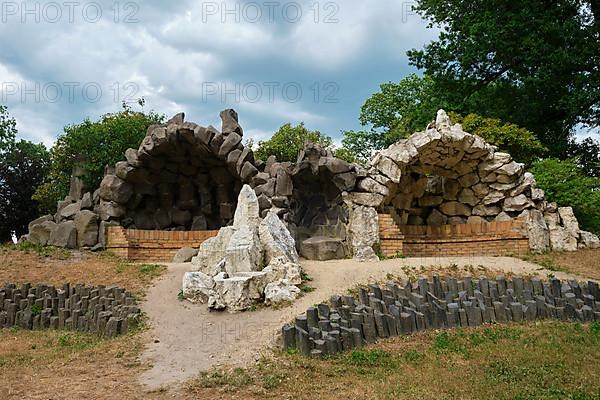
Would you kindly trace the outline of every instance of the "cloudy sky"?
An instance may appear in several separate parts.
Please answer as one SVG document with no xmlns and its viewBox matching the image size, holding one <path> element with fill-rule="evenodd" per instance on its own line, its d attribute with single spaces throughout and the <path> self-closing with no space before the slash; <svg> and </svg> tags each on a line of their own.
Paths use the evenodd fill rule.
<svg viewBox="0 0 600 400">
<path fill-rule="evenodd" d="M 385 81 L 397 81 L 414 71 L 407 63 L 406 51 L 434 39 L 437 33 L 426 29 L 425 23 L 410 10 L 411 2 L 393 1 L 363 2 L 354 0 L 281 2 L 273 1 L 180 1 L 172 2 L 152 0 L 116 3 L 112 0 L 95 2 L 26 2 L 2 2 L 0 33 L 0 76 L 2 101 L 17 120 L 20 136 L 51 145 L 64 126 L 120 109 L 122 100 L 146 99 L 145 109 L 170 115 L 183 110 L 191 121 L 219 126 L 218 111 L 231 107 L 238 111 L 247 136 L 259 140 L 268 137 L 283 123 L 304 121 L 308 127 L 338 138 L 341 130 L 360 128 L 357 118 L 361 104 Z"/>
</svg>

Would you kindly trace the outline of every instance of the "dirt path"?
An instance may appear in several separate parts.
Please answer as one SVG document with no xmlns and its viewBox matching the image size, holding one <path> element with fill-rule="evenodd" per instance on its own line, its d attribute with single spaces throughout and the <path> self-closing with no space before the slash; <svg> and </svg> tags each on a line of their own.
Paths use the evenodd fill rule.
<svg viewBox="0 0 600 400">
<path fill-rule="evenodd" d="M 507 257 L 470 257 L 466 258 L 413 258 L 389 260 L 376 263 L 360 263 L 350 260 L 319 262 L 304 261 L 301 266 L 314 280 L 309 284 L 317 289 L 303 296 L 291 306 L 280 310 L 262 309 L 258 311 L 233 314 L 208 311 L 206 305 L 195 305 L 177 300 L 177 295 L 180 290 L 183 274 L 191 269 L 190 264 L 169 264 L 169 270 L 148 292 L 146 300 L 142 307 L 150 319 L 151 328 L 147 334 L 149 344 L 141 358 L 153 366 L 140 377 L 140 382 L 150 390 L 183 382 L 193 377 L 202 371 L 220 365 L 247 365 L 259 359 L 262 353 L 269 351 L 270 346 L 274 345 L 282 325 L 314 304 L 329 298 L 331 294 L 342 293 L 357 284 L 384 280 L 388 273 L 406 277 L 402 267 L 439 266 L 447 267 L 455 263 L 459 267 L 471 265 L 476 266 L 482 265 L 488 269 L 523 274 L 538 274 L 543 277 L 550 273 L 538 265 Z M 555 276 L 562 279 L 574 276 L 554 271 Z"/>
</svg>

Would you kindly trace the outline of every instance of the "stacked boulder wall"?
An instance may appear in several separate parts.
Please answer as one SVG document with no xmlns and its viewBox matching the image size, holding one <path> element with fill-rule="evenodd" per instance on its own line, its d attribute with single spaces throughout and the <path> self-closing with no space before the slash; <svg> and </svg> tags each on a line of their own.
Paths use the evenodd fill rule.
<svg viewBox="0 0 600 400">
<path fill-rule="evenodd" d="M 238 197 L 233 225 L 221 229 L 216 237 L 208 240 L 201 245 L 197 256 L 192 259 L 192 264 L 198 271 L 186 273 L 183 279 L 184 296 L 193 301 L 207 302 L 210 308 L 219 310 L 226 309 L 231 312 L 242 311 L 247 309 L 257 302 L 272 304 L 283 301 L 293 301 L 300 292 L 295 286 L 301 283 L 301 270 L 294 240 L 284 224 L 274 212 L 270 212 L 261 221 L 258 197 L 253 189 L 248 185 L 244 185 Z M 282 290 L 273 290 L 265 291 L 268 285 L 273 283 Z M 281 294 L 287 292 L 287 297 Z"/>
<path fill-rule="evenodd" d="M 524 166 L 479 137 L 465 132 L 459 124 L 452 125 L 443 109 L 427 128 L 378 152 L 365 167 L 335 158 L 330 149 L 307 143 L 299 153 L 297 163 L 280 162 L 273 156 L 264 161 L 256 160 L 251 149 L 243 146 L 243 132 L 234 109 L 221 112 L 222 130 L 185 121 L 183 112 L 163 124 L 150 126 L 140 146 L 126 151 L 123 160 L 106 169 L 100 188 L 85 193 L 80 169 L 74 170 L 70 195 L 58 203 L 56 215 L 39 218 L 30 224 L 27 238 L 36 244 L 66 247 L 93 247 L 106 244 L 106 227 L 118 225 L 131 229 L 152 230 L 220 230 L 219 235 L 202 244 L 194 265 L 197 270 L 208 275 L 259 272 L 275 258 L 284 257 L 297 264 L 297 252 L 306 242 L 305 256 L 317 258 L 341 258 L 352 256 L 361 261 L 377 260 L 379 242 L 378 213 L 391 214 L 399 225 L 449 225 L 521 218 L 525 223 L 532 251 L 563 250 L 600 246 L 599 237 L 581 230 L 570 208 L 560 208 L 546 200 L 533 175 L 524 171 Z M 237 207 L 243 185 L 248 185 L 244 201 L 246 208 Z M 281 235 L 274 220 L 281 222 L 291 241 Z"/>
<path fill-rule="evenodd" d="M 430 124 L 426 130 L 399 141 L 388 148 L 376 154 L 367 166 L 367 175 L 358 178 L 355 191 L 348 193 L 346 200 L 351 210 L 349 230 L 354 255 L 368 253 L 369 258 L 374 258 L 368 248 L 376 247 L 376 233 L 364 241 L 362 235 L 367 228 L 376 226 L 377 211 L 395 215 L 398 225 L 430 225 L 463 224 L 476 219 L 482 221 L 503 221 L 520 218 L 525 221 L 531 250 L 539 252 L 551 250 L 571 251 L 588 246 L 595 246 L 597 237 L 589 232 L 581 231 L 570 207 L 560 208 L 544 200 L 544 191 L 537 188 L 534 176 L 524 170 L 524 165 L 514 161 L 509 154 L 497 151 L 496 147 L 485 142 L 481 137 L 464 132 L 460 124 L 452 125 L 446 113 L 440 110 L 435 121 Z"/>
</svg>

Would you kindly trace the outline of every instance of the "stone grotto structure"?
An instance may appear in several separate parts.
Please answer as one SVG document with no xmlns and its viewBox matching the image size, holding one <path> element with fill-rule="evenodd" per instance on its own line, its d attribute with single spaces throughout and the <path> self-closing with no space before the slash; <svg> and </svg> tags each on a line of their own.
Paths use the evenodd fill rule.
<svg viewBox="0 0 600 400">
<path fill-rule="evenodd" d="M 379 152 L 364 166 L 334 158 L 330 149 L 307 143 L 295 163 L 280 162 L 274 157 L 264 160 L 256 160 L 251 149 L 243 145 L 243 130 L 233 109 L 221 112 L 222 125 L 220 130 L 185 121 L 183 112 L 164 124 L 151 126 L 138 149 L 127 149 L 121 162 L 107 169 L 99 189 L 83 188 L 78 171 L 74 171 L 69 195 L 58 204 L 56 214 L 42 217 L 32 222 L 26 239 L 37 244 L 76 248 L 109 248 L 126 257 L 137 259 L 170 260 L 181 247 L 198 249 L 203 242 L 214 243 L 223 239 L 223 228 L 233 236 L 242 236 L 234 221 L 239 196 L 256 196 L 259 217 L 274 222 L 275 215 L 289 231 L 299 254 L 304 258 L 322 260 L 352 257 L 361 260 L 377 260 L 381 256 L 408 255 L 472 255 L 575 250 L 579 248 L 600 246 L 599 237 L 581 230 L 571 209 L 547 202 L 533 175 L 525 171 L 523 166 L 479 137 L 463 131 L 459 124 L 452 124 L 443 109 L 425 131 L 416 133 Z M 186 259 L 194 256 L 195 251 L 188 251 Z M 200 268 L 214 268 L 213 262 Z"/>
</svg>

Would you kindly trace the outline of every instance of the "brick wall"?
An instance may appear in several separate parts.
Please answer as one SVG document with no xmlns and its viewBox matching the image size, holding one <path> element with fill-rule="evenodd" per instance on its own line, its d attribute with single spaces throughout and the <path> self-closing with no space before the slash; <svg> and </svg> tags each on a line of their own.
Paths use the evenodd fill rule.
<svg viewBox="0 0 600 400">
<path fill-rule="evenodd" d="M 120 227 L 109 227 L 107 235 L 107 249 L 109 249 L 119 256 L 135 261 L 159 261 L 166 262 L 171 260 L 179 249 L 185 247 L 198 248 L 202 242 L 217 235 L 219 231 L 167 231 L 145 230 L 131 230 Z"/>
<path fill-rule="evenodd" d="M 380 249 L 383 255 L 389 257 L 400 255 L 415 257 L 468 256 L 493 256 L 511 253 L 525 253 L 529 251 L 529 244 L 527 236 L 524 232 L 523 221 L 516 220 L 475 224 L 445 225 L 437 227 L 427 226 L 398 226 L 389 214 L 379 214 L 381 244 Z"/>
</svg>

